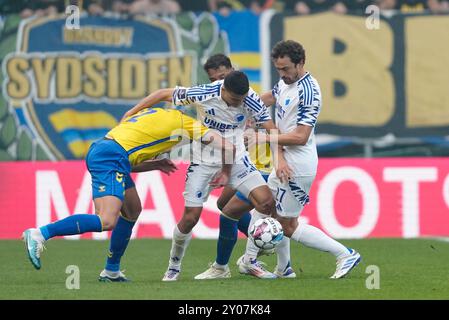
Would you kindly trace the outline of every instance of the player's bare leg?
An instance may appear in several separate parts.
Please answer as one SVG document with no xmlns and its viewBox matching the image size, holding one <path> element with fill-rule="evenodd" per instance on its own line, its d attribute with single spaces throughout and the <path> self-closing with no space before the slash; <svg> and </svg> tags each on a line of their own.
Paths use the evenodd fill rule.
<svg viewBox="0 0 449 320">
<path fill-rule="evenodd" d="M 107 231 L 111 230 L 115 227 L 122 205 L 122 201 L 118 198 L 114 196 L 105 196 L 103 197 L 94 199 L 95 213 L 100 216 L 102 225 L 102 230 Z"/>
<path fill-rule="evenodd" d="M 178 279 L 181 269 L 181 263 L 187 247 L 190 242 L 192 235 L 192 229 L 197 223 L 201 215 L 202 210 L 202 206 L 200 207 L 185 207 L 184 211 L 183 216 L 180 221 L 175 228 L 173 234 L 172 245 L 170 253 L 169 263 L 168 268 L 162 280 L 163 281 L 175 281 Z"/>
<path fill-rule="evenodd" d="M 236 192 L 236 190 L 228 186 L 224 187 L 222 192 L 218 200 L 217 201 L 217 207 L 222 211 L 224 208 L 234 196 Z"/>
</svg>

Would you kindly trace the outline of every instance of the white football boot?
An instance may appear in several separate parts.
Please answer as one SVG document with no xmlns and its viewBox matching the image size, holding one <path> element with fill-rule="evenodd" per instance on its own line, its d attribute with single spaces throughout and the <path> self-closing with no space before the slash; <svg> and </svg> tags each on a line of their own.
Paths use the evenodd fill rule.
<svg viewBox="0 0 449 320">
<path fill-rule="evenodd" d="M 242 274 L 246 274 L 254 276 L 261 279 L 273 279 L 277 278 L 277 276 L 269 271 L 263 266 L 266 265 L 262 262 L 257 260 L 258 259 L 253 259 L 248 263 L 247 264 L 244 260 L 244 255 L 237 260 L 237 264 L 239 268 L 239 272 Z"/>
<path fill-rule="evenodd" d="M 339 279 L 345 277 L 361 260 L 361 256 L 357 251 L 348 248 L 350 252 L 349 254 L 337 260 L 336 264 L 337 264 L 336 270 L 334 274 L 329 278 L 334 279 Z"/>
<path fill-rule="evenodd" d="M 194 279 L 198 280 L 215 279 L 229 278 L 231 277 L 231 273 L 229 268 L 226 264 L 226 266 L 219 266 L 214 262 L 215 263 L 211 264 L 209 268 L 204 272 L 195 276 Z"/>
<path fill-rule="evenodd" d="M 283 271 L 279 271 L 277 265 L 274 272 L 274 274 L 280 278 L 296 278 L 297 276 L 296 274 L 291 266 L 290 261 L 289 261 L 287 265 Z"/>
<path fill-rule="evenodd" d="M 45 241 L 39 229 L 31 228 L 24 231 L 22 235 L 22 238 L 25 243 L 25 246 L 29 259 L 34 267 L 38 270 L 41 268 L 41 264 L 40 257 L 42 252 L 45 247 L 44 245 Z"/>
<path fill-rule="evenodd" d="M 165 273 L 163 278 L 162 281 L 177 281 L 179 277 L 180 273 L 180 270 L 172 268 L 169 268 Z"/>
<path fill-rule="evenodd" d="M 98 280 L 101 282 L 129 282 L 132 280 L 130 280 L 125 276 L 124 271 L 117 271 L 115 272 L 104 269 L 100 274 Z"/>
</svg>

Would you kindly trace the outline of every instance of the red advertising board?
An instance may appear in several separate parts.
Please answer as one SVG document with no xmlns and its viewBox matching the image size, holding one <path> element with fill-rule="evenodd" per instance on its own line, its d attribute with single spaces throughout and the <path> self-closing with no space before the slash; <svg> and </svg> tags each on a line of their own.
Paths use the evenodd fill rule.
<svg viewBox="0 0 449 320">
<path fill-rule="evenodd" d="M 405 158 L 339 159 L 320 159 L 318 173 L 310 194 L 311 201 L 301 214 L 300 220 L 319 227 L 332 236 L 338 238 L 403 237 L 449 236 L 449 168 L 447 158 Z M 24 229 L 49 223 L 75 213 L 93 213 L 90 178 L 83 161 L 66 161 L 62 162 L 0 162 L 1 181 L 0 188 L 0 239 L 18 239 Z M 171 238 L 173 229 L 182 214 L 184 201 L 182 195 L 187 164 L 180 163 L 178 172 L 169 176 L 156 171 L 133 175 L 143 206 L 143 211 L 133 231 L 133 237 Z M 194 238 L 216 238 L 218 234 L 218 210 L 215 203 L 221 191 L 215 189 L 205 206 L 201 219 L 194 229 Z M 105 239 L 109 236 L 107 232 L 96 234 L 91 233 L 67 238 Z"/>
</svg>

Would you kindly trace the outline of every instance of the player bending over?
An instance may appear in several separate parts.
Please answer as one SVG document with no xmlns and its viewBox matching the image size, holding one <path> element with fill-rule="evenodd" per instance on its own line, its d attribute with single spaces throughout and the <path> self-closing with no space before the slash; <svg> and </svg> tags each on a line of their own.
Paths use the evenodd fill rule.
<svg viewBox="0 0 449 320">
<path fill-rule="evenodd" d="M 30 261 L 36 269 L 41 269 L 40 257 L 46 241 L 56 236 L 62 236 L 80 234 L 87 232 L 99 232 L 113 230 L 110 244 L 111 260 L 107 262 L 110 270 L 101 272 L 100 279 L 114 281 L 127 281 L 116 262 L 126 249 L 134 223 L 142 210 L 140 200 L 130 174 L 131 170 L 135 172 L 154 170 L 161 170 L 167 173 L 173 172 L 177 167 L 169 160 L 162 160 L 148 161 L 169 150 L 182 141 L 184 137 L 199 143 L 210 144 L 222 150 L 222 154 L 231 158 L 236 148 L 224 139 L 215 130 L 211 130 L 194 119 L 183 114 L 179 111 L 155 108 L 143 110 L 137 114 L 126 118 L 102 139 L 93 143 L 86 156 L 87 167 L 92 177 L 92 190 L 96 214 L 75 214 L 63 219 L 39 228 L 28 229 L 23 232 L 23 236 Z M 225 185 L 229 178 L 231 166 L 223 165 L 218 169 L 219 173 L 211 183 L 215 186 Z"/>
</svg>

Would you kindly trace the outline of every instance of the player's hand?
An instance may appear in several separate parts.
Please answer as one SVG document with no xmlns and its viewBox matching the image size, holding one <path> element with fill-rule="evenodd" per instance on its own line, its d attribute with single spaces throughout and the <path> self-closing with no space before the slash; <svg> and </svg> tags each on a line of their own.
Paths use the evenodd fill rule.
<svg viewBox="0 0 449 320">
<path fill-rule="evenodd" d="M 169 175 L 179 169 L 177 167 L 170 159 L 161 159 L 159 160 L 155 160 L 155 169 L 163 172 L 168 175 Z"/>
<path fill-rule="evenodd" d="M 229 175 L 228 173 L 223 171 L 224 170 L 221 170 L 215 174 L 212 179 L 209 185 L 214 188 L 219 188 L 224 186 L 228 184 L 229 180 Z"/>
<path fill-rule="evenodd" d="M 249 149 L 254 147 L 259 144 L 264 144 L 269 141 L 266 133 L 256 131 L 252 129 L 249 129 L 244 132 L 244 136 L 245 146 Z"/>
<path fill-rule="evenodd" d="M 285 183 L 289 181 L 289 180 L 292 176 L 293 172 L 285 160 L 286 159 L 281 158 L 279 160 L 278 158 L 278 163 L 276 169 L 276 173 L 277 177 L 281 180 L 282 183 Z"/>
</svg>

